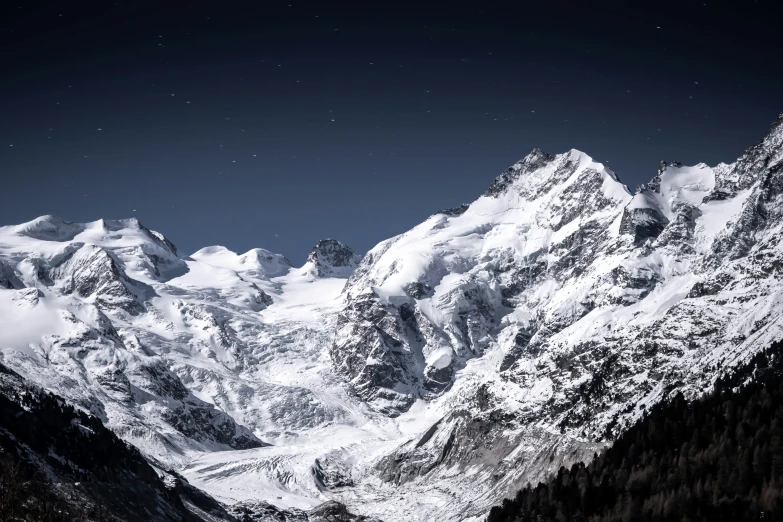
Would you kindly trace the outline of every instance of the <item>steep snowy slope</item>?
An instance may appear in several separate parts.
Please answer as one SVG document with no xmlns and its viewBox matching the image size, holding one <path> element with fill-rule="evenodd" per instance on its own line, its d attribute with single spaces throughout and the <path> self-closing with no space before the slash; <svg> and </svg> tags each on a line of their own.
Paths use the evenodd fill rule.
<svg viewBox="0 0 783 522">
<path fill-rule="evenodd" d="M 179 258 L 173 245 L 162 236 L 143 227 L 136 220 L 102 221 L 85 224 L 70 223 L 48 215 L 20 226 L 0 228 L 0 254 L 8 266 L 13 266 L 22 289 L 0 293 L 0 312 L 5 324 L 0 332 L 3 360 L 22 374 L 98 416 L 116 432 L 162 461 L 176 461 L 189 451 L 253 447 L 264 444 L 255 436 L 213 405 L 194 396 L 172 372 L 163 355 L 169 343 L 190 332 L 176 332 L 174 324 L 164 317 L 178 312 L 178 323 L 186 329 L 185 323 L 194 319 L 199 305 L 187 304 L 167 294 L 164 280 L 187 271 L 187 263 Z M 198 326 L 186 340 L 193 349 L 217 351 L 224 341 L 222 326 L 205 313 Z M 245 288 L 250 295 L 261 299 L 263 291 Z M 167 306 L 154 307 L 160 301 Z"/>
<path fill-rule="evenodd" d="M 0 229 L 0 350 L 3 364 L 93 413 L 154 462 L 178 469 L 190 482 L 240 510 L 262 500 L 282 509 L 309 509 L 329 499 L 345 502 L 352 511 L 387 521 L 479 518 L 503 496 L 573 461 L 589 457 L 656 402 L 678 389 L 692 396 L 706 391 L 719 368 L 735 364 L 782 334 L 781 234 L 783 201 L 783 127 L 780 119 L 768 135 L 733 164 L 686 166 L 662 163 L 650 182 L 631 194 L 611 171 L 576 149 L 553 157 L 536 149 L 496 178 L 485 194 L 469 204 L 437 213 L 412 230 L 378 244 L 362 258 L 336 239 L 319 241 L 302 267 L 294 267 L 285 257 L 257 248 L 242 255 L 214 245 L 183 258 L 169 240 L 132 219 L 74 224 L 51 216 Z"/>
<path fill-rule="evenodd" d="M 293 268 L 285 257 L 257 248 L 241 255 L 222 247 L 207 247 L 184 259 L 164 237 L 131 220 L 77 224 L 47 215 L 27 224 L 0 228 L 0 257 L 4 284 L 0 296 L 0 354 L 4 362 L 31 380 L 59 394 L 98 417 L 157 464 L 182 469 L 228 502 L 269 500 L 281 507 L 312 508 L 330 498 L 322 494 L 312 472 L 318 457 L 325 482 L 331 463 L 322 456 L 357 441 L 397 440 L 399 432 L 384 419 L 350 397 L 331 369 L 328 347 L 345 278 L 359 258 L 348 246 L 332 239 L 319 242 L 302 268 Z M 226 450 L 267 449 L 259 454 L 261 480 L 250 483 L 251 469 L 243 466 L 237 475 L 235 463 L 243 454 Z M 202 476 L 202 463 L 212 458 L 228 460 L 233 471 Z M 235 482 L 251 488 L 246 496 L 230 490 Z"/>
<path fill-rule="evenodd" d="M 383 411 L 405 410 L 417 398 L 431 398 L 446 389 L 466 360 L 483 355 L 505 324 L 500 324 L 513 306 L 511 300 L 549 264 L 558 266 L 558 276 L 565 281 L 590 263 L 618 233 L 610 227 L 631 197 L 610 171 L 577 150 L 552 158 L 537 149 L 496 180 L 485 196 L 458 212 L 436 214 L 411 231 L 382 243 L 369 252 L 346 289 L 348 306 L 342 311 L 332 355 L 338 368 L 350 379 L 357 393 Z M 585 308 L 579 299 L 564 299 L 552 314 L 578 314 Z M 519 325 L 519 337 L 529 336 L 531 317 L 526 306 L 513 320 Z M 572 252 L 576 248 L 585 250 L 588 241 L 593 253 L 578 259 Z"/>
<path fill-rule="evenodd" d="M 783 203 L 783 129 L 778 120 L 767 137 L 732 165 L 683 167 L 663 164 L 653 180 L 631 196 L 609 171 L 577 151 L 549 157 L 536 149 L 498 178 L 483 197 L 457 210 L 440 213 L 408 232 L 378 245 L 367 254 L 349 281 L 331 353 L 335 366 L 356 393 L 379 411 L 396 416 L 423 398 L 444 414 L 421 439 L 412 439 L 376 465 L 380 478 L 407 491 L 443 490 L 472 503 L 465 513 L 479 515 L 487 497 L 498 497 L 538 476 L 549 459 L 585 457 L 599 442 L 609 440 L 653 404 L 678 389 L 695 396 L 709 387 L 718 368 L 733 364 L 783 335 L 783 300 L 781 234 Z"/>
</svg>

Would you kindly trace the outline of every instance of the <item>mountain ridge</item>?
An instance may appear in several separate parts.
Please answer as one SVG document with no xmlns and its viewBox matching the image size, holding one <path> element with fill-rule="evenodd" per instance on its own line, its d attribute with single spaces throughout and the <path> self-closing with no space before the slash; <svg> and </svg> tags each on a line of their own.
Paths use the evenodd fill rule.
<svg viewBox="0 0 783 522">
<path fill-rule="evenodd" d="M 207 247 L 183 257 L 168 239 L 131 219 L 76 224 L 46 215 L 25 224 L 0 228 L 0 315 L 14 322 L 15 329 L 0 331 L 2 363 L 96 416 L 153 462 L 178 470 L 191 483 L 228 505 L 263 500 L 280 509 L 307 509 L 334 499 L 356 512 L 388 521 L 479 518 L 502 497 L 569 464 L 590 458 L 659 401 L 679 392 L 694 398 L 709 388 L 720 369 L 731 367 L 783 334 L 782 237 L 783 197 L 783 127 L 773 124 L 771 132 L 733 163 L 715 166 L 662 163 L 649 182 L 631 193 L 614 172 L 577 149 L 550 156 L 536 148 L 494 179 L 486 191 L 471 203 L 436 213 L 412 229 L 380 243 L 361 258 L 339 240 L 321 240 L 300 268 L 281 255 L 257 248 L 240 255 L 224 247 Z"/>
</svg>

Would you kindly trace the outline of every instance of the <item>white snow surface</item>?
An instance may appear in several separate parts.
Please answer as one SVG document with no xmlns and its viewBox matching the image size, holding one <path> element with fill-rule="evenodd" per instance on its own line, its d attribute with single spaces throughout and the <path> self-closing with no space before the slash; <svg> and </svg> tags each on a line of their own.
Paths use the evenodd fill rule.
<svg viewBox="0 0 783 522">
<path fill-rule="evenodd" d="M 589 457 L 651 405 L 679 389 L 693 396 L 706 391 L 719 373 L 782 335 L 783 287 L 775 261 L 782 258 L 780 221 L 752 219 L 763 189 L 768 216 L 780 216 L 778 194 L 762 187 L 763 174 L 780 162 L 780 135 L 773 133 L 733 165 L 668 167 L 658 175 L 658 187 L 632 195 L 611 171 L 576 149 L 551 158 L 536 150 L 499 177 L 491 189 L 460 212 L 436 213 L 414 229 L 376 245 L 350 275 L 342 268 L 323 278 L 307 265 L 295 269 L 283 256 L 258 248 L 241 255 L 216 245 L 183 258 L 168 240 L 132 219 L 78 224 L 47 215 L 25 224 L 0 228 L 0 261 L 20 283 L 5 283 L 0 269 L 0 355 L 4 364 L 95 415 L 161 467 L 174 468 L 196 486 L 227 503 L 260 499 L 278 506 L 308 509 L 330 498 L 346 503 L 353 512 L 381 517 L 385 522 L 477 519 L 526 482 L 545 478 L 562 464 Z M 624 210 L 655 207 L 669 222 L 658 236 L 637 245 L 619 230 Z M 411 359 L 385 385 L 365 380 L 390 368 L 381 330 L 399 339 L 398 353 Z M 419 334 L 402 325 L 401 307 L 411 309 Z M 374 322 L 358 304 L 364 301 L 388 315 Z M 585 389 L 594 390 L 593 407 L 572 398 Z M 448 372 L 444 387 L 427 387 L 426 380 Z M 411 282 L 423 289 L 412 297 Z"/>
</svg>

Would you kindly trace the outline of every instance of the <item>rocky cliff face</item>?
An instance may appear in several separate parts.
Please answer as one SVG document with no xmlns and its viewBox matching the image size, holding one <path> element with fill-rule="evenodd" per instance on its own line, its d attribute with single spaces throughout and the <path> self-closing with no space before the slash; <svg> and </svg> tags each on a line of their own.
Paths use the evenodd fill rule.
<svg viewBox="0 0 783 522">
<path fill-rule="evenodd" d="M 733 364 L 783 335 L 781 223 L 783 175 L 783 128 L 779 126 L 732 165 L 686 167 L 676 162 L 662 165 L 651 181 L 632 196 L 609 170 L 576 150 L 550 157 L 537 149 L 499 176 L 484 195 L 459 212 L 438 213 L 410 231 L 380 244 L 368 253 L 349 281 L 331 352 L 335 367 L 355 392 L 380 412 L 396 417 L 422 399 L 446 404 L 447 414 L 418 441 L 413 440 L 376 465 L 381 477 L 395 483 L 433 484 L 453 481 L 454 490 L 475 488 L 475 483 L 455 477 L 454 467 L 495 471 L 479 494 L 496 494 L 530 471 L 506 468 L 510 456 L 524 444 L 546 446 L 547 434 L 531 437 L 531 425 L 576 445 L 575 452 L 552 451 L 554 459 L 589 455 L 603 441 L 610 440 L 651 405 L 679 390 L 692 397 L 708 389 L 718 368 Z"/>
<path fill-rule="evenodd" d="M 317 277 L 346 277 L 350 275 L 360 261 L 361 257 L 353 251 L 350 247 L 339 241 L 332 239 L 324 239 L 319 241 L 309 254 L 305 266 L 303 270 L 311 273 Z"/>
<path fill-rule="evenodd" d="M 581 277 L 612 244 L 621 240 L 618 230 L 610 230 L 632 198 L 611 172 L 576 150 L 554 157 L 535 150 L 495 180 L 488 192 L 459 214 L 437 214 L 409 232 L 380 244 L 368 253 L 348 283 L 346 305 L 338 318 L 338 330 L 330 355 L 359 395 L 391 414 L 405 410 L 417 399 L 435 397 L 451 386 L 455 374 L 471 359 L 483 356 L 503 331 L 513 338 L 506 367 L 523 352 L 536 352 L 546 337 L 563 329 L 570 321 L 589 312 L 596 304 L 586 295 L 554 305 L 546 316 L 542 306 L 549 296 L 541 293 L 542 284 L 564 286 Z"/>
</svg>

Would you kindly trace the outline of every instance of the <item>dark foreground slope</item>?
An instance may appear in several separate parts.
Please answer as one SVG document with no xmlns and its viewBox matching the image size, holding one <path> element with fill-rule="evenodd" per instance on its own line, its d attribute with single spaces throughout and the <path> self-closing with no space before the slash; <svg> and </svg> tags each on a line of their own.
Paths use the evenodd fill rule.
<svg viewBox="0 0 783 522">
<path fill-rule="evenodd" d="M 156 472 L 135 447 L 121 440 L 98 419 L 72 407 L 61 398 L 28 383 L 15 372 L 0 363 L 0 522 L 72 522 L 363 522 L 380 522 L 375 519 L 354 515 L 338 502 L 327 502 L 308 511 L 282 510 L 263 502 L 239 504 L 231 507 L 231 514 L 209 495 L 191 486 L 175 472 Z"/>
<path fill-rule="evenodd" d="M 234 520 L 219 504 L 175 476 L 170 476 L 167 484 L 134 447 L 119 439 L 96 418 L 75 409 L 60 398 L 28 384 L 17 374 L 0 363 L 0 521 L 70 521 L 74 520 L 143 522 L 162 521 Z"/>
<path fill-rule="evenodd" d="M 657 405 L 649 414 L 620 437 L 613 446 L 587 466 L 578 463 L 569 469 L 561 468 L 557 476 L 548 483 L 522 489 L 513 500 L 505 500 L 502 506 L 493 508 L 487 522 L 602 521 L 728 521 L 783 520 L 783 360 L 783 343 L 775 343 L 732 374 L 718 381 L 713 392 L 702 400 L 688 402 L 680 394 L 669 402 Z"/>
</svg>

